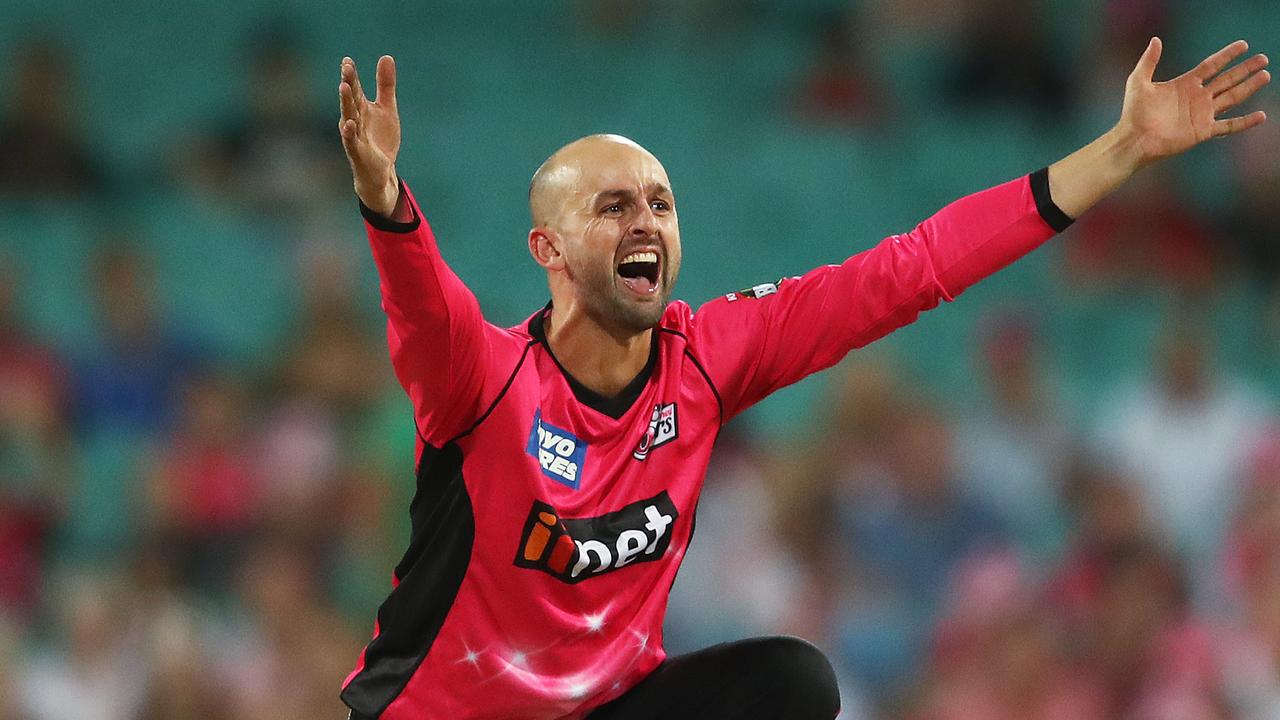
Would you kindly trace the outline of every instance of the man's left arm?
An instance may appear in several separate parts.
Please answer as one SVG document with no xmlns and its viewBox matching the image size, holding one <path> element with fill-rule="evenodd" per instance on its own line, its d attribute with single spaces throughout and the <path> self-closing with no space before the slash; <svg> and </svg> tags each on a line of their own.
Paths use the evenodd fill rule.
<svg viewBox="0 0 1280 720">
<path fill-rule="evenodd" d="M 1047 172 L 1043 170 L 954 201 L 907 233 L 893 236 L 837 265 L 822 266 L 805 274 L 714 299 L 697 310 L 690 331 L 723 404 L 725 420 L 777 390 L 838 362 L 849 352 L 914 321 L 919 314 L 955 297 L 975 282 L 1025 255 L 1071 222 L 1049 199 Z"/>
<path fill-rule="evenodd" d="M 698 310 L 692 330 L 724 405 L 726 420 L 770 393 L 839 361 L 845 354 L 914 321 L 921 312 L 953 299 L 968 287 L 1033 250 L 1146 165 L 1184 151 L 1205 140 L 1246 130 L 1266 120 L 1262 112 L 1221 120 L 1216 116 L 1252 95 L 1269 81 L 1266 56 L 1258 55 L 1222 73 L 1225 67 L 1248 48 L 1243 41 L 1230 44 L 1181 77 L 1160 84 L 1151 80 L 1162 46 L 1154 38 L 1128 80 L 1121 119 L 1116 127 L 1082 149 L 1045 169 L 953 202 L 906 234 L 892 236 L 841 264 L 818 268 L 803 276 L 764 286 L 749 294 L 731 294 L 708 303 Z"/>
</svg>

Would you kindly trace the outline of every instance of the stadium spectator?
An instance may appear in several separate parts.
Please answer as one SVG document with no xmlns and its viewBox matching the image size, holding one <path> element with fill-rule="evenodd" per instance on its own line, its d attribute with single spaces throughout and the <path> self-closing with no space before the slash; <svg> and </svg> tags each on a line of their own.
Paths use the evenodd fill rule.
<svg viewBox="0 0 1280 720">
<path fill-rule="evenodd" d="M 74 92 L 73 59 L 62 41 L 46 36 L 36 36 L 26 41 L 9 64 L 13 75 L 7 84 L 11 103 L 4 117 L 0 118 L 0 192 L 26 197 L 73 196 L 99 192 L 105 189 L 104 174 L 88 143 L 80 135 L 76 123 L 84 116 Z"/>
<path fill-rule="evenodd" d="M 341 490 L 343 467 L 342 447 L 349 435 L 384 395 L 391 382 L 390 365 L 375 349 L 383 341 L 360 313 L 354 301 L 360 294 L 355 286 L 350 254 L 328 245 L 316 245 L 306 249 L 297 277 L 302 291 L 301 311 L 285 340 L 278 365 L 271 370 L 264 394 L 270 398 L 258 436 L 255 462 L 263 482 L 263 509 L 271 523 L 300 529 L 308 525 L 323 533 L 328 508 Z"/>
<path fill-rule="evenodd" d="M 1106 560 L 1087 624 L 1070 629 L 1083 639 L 1083 661 L 1106 678 L 1111 704 L 1110 717 L 1128 716 L 1146 720 L 1177 716 L 1209 719 L 1223 717 L 1211 629 L 1190 611 L 1185 580 L 1174 558 L 1155 546 L 1140 545 L 1118 550 Z"/>
<path fill-rule="evenodd" d="M 960 45 L 955 65 L 945 86 L 952 102 L 973 105 L 1020 106 L 1046 120 L 1061 118 L 1074 108 L 1076 91 L 1051 36 L 1045 3 L 1016 0 L 983 0 L 965 5 L 968 12 L 959 37 Z"/>
<path fill-rule="evenodd" d="M 1135 181 L 1102 202 L 1080 221 L 1064 245 L 1063 271 L 1069 286 L 1076 290 L 1128 290 L 1136 287 L 1151 290 L 1169 289 L 1198 296 L 1215 288 L 1221 276 L 1223 242 L 1215 234 L 1207 218 L 1201 216 L 1181 197 L 1174 179 L 1166 168 L 1153 168 L 1153 172 L 1137 177 Z"/>
<path fill-rule="evenodd" d="M 794 553 L 780 538 L 774 513 L 776 491 L 766 476 L 763 458 L 758 457 L 752 443 L 732 428 L 722 433 L 708 470 L 707 481 L 699 501 L 698 542 L 687 553 L 670 598 L 666 622 L 673 640 L 669 645 L 673 652 L 687 652 L 748 635 L 775 634 L 792 630 L 787 625 L 802 602 L 799 594 L 802 566 L 794 561 Z"/>
<path fill-rule="evenodd" d="M 842 11 L 823 14 L 814 22 L 817 51 L 798 88 L 798 109 L 803 117 L 816 123 L 855 126 L 873 126 L 882 121 L 887 112 L 887 98 L 868 61 L 864 18 L 850 7 Z"/>
<path fill-rule="evenodd" d="M 381 398 L 391 382 L 390 363 L 375 349 L 382 338 L 370 329 L 368 318 L 363 316 L 356 302 L 360 295 L 353 269 L 354 260 L 349 253 L 330 245 L 317 245 L 306 250 L 297 277 L 302 293 L 301 312 L 285 345 L 275 381 L 287 396 L 304 399 L 338 411 L 341 420 L 349 422 Z"/>
<path fill-rule="evenodd" d="M 138 653 L 147 667 L 149 682 L 144 702 L 137 716 L 138 720 L 233 720 L 227 713 L 226 684 L 211 671 L 215 667 L 212 649 L 218 647 L 216 635 L 209 629 L 212 624 L 180 582 L 179 556 L 172 552 L 165 538 L 153 535 L 133 554 L 131 567 L 127 576 L 130 596 L 128 624 L 139 637 Z"/>
<path fill-rule="evenodd" d="M 33 611 L 40 596 L 45 548 L 63 510 L 64 495 L 74 470 L 74 452 L 67 423 L 68 389 L 64 365 L 54 350 L 33 339 L 18 316 L 16 276 L 6 265 L 0 262 L 0 614 L 11 613 L 22 617 Z"/>
<path fill-rule="evenodd" d="M 28 720 L 20 698 L 20 689 L 18 684 L 20 655 L 22 644 L 21 631 L 22 625 L 0 611 L 0 720 Z"/>
<path fill-rule="evenodd" d="M 66 634 L 27 656 L 19 670 L 19 698 L 31 720 L 134 720 L 141 706 L 146 692 L 145 667 L 128 624 L 123 623 L 122 588 L 117 584 L 91 574 L 75 574 L 53 596 L 57 599 L 58 627 Z"/>
<path fill-rule="evenodd" d="M 1228 628 L 1219 650 L 1228 699 L 1242 720 L 1262 720 L 1280 714 L 1280 603 L 1276 602 L 1280 595 L 1280 432 L 1273 431 L 1256 454 L 1244 494 L 1239 505 L 1223 565 L 1229 605 Z"/>
<path fill-rule="evenodd" d="M 1216 670 L 1215 631 L 1194 612 L 1184 563 L 1160 537 L 1148 517 L 1141 492 L 1113 468 L 1088 462 L 1074 466 L 1068 492 L 1076 518 L 1071 548 L 1045 589 L 1047 605 L 1053 610 L 1072 664 L 1098 683 L 1105 694 L 1105 717 L 1215 717 L 1221 688 Z"/>
<path fill-rule="evenodd" d="M 325 590 L 346 619 L 359 624 L 377 608 L 385 594 L 386 575 L 390 570 L 388 560 L 402 544 L 395 522 L 388 520 L 392 509 L 399 510 L 392 487 L 394 478 L 376 457 L 363 457 L 348 466 L 341 474 L 330 506 L 325 514 L 325 527 L 313 530 L 330 544 L 324 563 Z"/>
<path fill-rule="evenodd" d="M 1021 546 L 1042 557 L 1052 556 L 1062 541 L 1064 518 L 1060 503 L 1062 478 L 1072 445 L 1066 412 L 1057 398 L 1057 389 L 1040 361 L 1041 351 L 1037 325 L 1025 314 L 1001 313 L 988 319 L 978 337 L 980 373 L 983 380 L 984 397 L 966 405 L 958 423 L 956 444 L 961 483 L 999 515 Z"/>
<path fill-rule="evenodd" d="M 952 434 L 947 420 L 937 409 L 912 403 L 896 421 L 883 477 L 864 477 L 858 495 L 841 508 L 841 523 L 855 555 L 873 566 L 877 574 L 907 594 L 931 604 L 938 600 L 952 566 L 970 550 L 985 543 L 1001 543 L 1005 530 L 990 512 L 956 483 Z"/>
<path fill-rule="evenodd" d="M 210 589 L 227 585 L 237 558 L 248 535 L 258 521 L 262 482 L 252 467 L 245 391 L 231 376 L 207 371 L 184 382 L 178 423 L 155 459 L 148 480 L 148 512 L 152 530 L 169 541 L 170 551 L 182 558 L 184 573 L 201 588 Z"/>
<path fill-rule="evenodd" d="M 209 659 L 202 647 L 192 610 L 162 614 L 145 656 L 150 670 L 149 691 L 137 716 L 137 720 L 234 720 L 226 710 L 225 689 L 208 678 Z"/>
<path fill-rule="evenodd" d="M 1240 379 L 1213 363 L 1212 337 L 1204 325 L 1183 320 L 1169 328 L 1159 345 L 1152 374 L 1138 385 L 1118 394 L 1102 415 L 1095 429 L 1100 447 L 1134 482 L 1153 512 L 1153 519 L 1163 536 L 1199 568 L 1208 568 L 1218 551 L 1249 455 L 1265 425 L 1270 409 L 1260 396 Z M 1195 578 L 1197 590 L 1205 589 L 1200 577 Z"/>
<path fill-rule="evenodd" d="M 155 279 L 143 251 L 125 241 L 111 238 L 96 254 L 90 279 L 97 306 L 99 334 L 76 368 L 76 426 L 83 435 L 104 432 L 116 435 L 136 434 L 153 437 L 169 428 L 175 417 L 179 384 L 205 361 L 196 350 L 196 343 L 174 330 L 160 312 Z"/>
<path fill-rule="evenodd" d="M 1032 579 L 1013 552 L 1004 551 L 972 556 L 958 568 L 933 642 L 929 678 L 923 685 L 917 707 L 907 713 L 905 717 L 922 720 L 1052 720 L 1058 718 L 1101 720 L 1108 717 L 1104 694 L 1093 677 L 1076 666 L 1065 650 L 1061 628 L 1049 609 L 1037 604 Z"/>
<path fill-rule="evenodd" d="M 1280 211 L 1280 204 L 1274 201 L 1280 195 L 1280 150 L 1280 127 L 1269 125 L 1240 145 L 1229 148 L 1231 162 L 1227 166 L 1234 176 L 1232 201 L 1224 222 L 1228 242 L 1235 248 L 1247 276 L 1256 283 L 1273 290 L 1280 289 Z M 1280 104 L 1273 101 L 1265 104 L 1270 116 L 1280 117 Z M 1273 348 L 1280 348 L 1279 342 Z"/>
<path fill-rule="evenodd" d="M 833 636 L 839 608 L 861 589 L 845 586 L 858 584 L 857 558 L 849 555 L 843 545 L 830 539 L 838 534 L 839 508 L 857 503 L 864 486 L 885 477 L 889 440 L 904 402 L 902 380 L 887 358 L 861 357 L 845 366 L 832 382 L 832 404 L 813 419 L 813 433 L 802 436 L 796 447 L 783 450 L 772 462 L 777 479 L 774 511 L 780 533 L 802 573 L 805 601 L 792 619 L 802 636 Z"/>
<path fill-rule="evenodd" d="M 219 125 L 183 142 L 177 169 L 181 179 L 196 190 L 224 198 L 231 203 L 277 218 L 296 221 L 318 214 L 327 214 L 348 189 L 341 157 L 333 154 L 333 122 L 326 109 L 316 106 L 315 95 L 303 71 L 302 44 L 294 22 L 279 20 L 262 23 L 261 29 L 252 31 L 235 64 L 255 71 L 243 74 L 245 85 L 240 93 L 246 101 L 231 104 L 242 112 L 223 118 Z"/>
<path fill-rule="evenodd" d="M 1154 529 L 1141 495 L 1131 482 L 1111 467 L 1088 460 L 1079 460 L 1070 468 L 1064 490 L 1072 521 L 1071 536 L 1061 558 L 1048 570 L 1050 577 L 1044 578 L 1046 599 L 1062 621 L 1069 625 L 1081 625 L 1087 623 L 1109 560 L 1128 548 L 1157 544 Z"/>
<path fill-rule="evenodd" d="M 361 642 L 324 597 L 317 573 L 316 547 L 282 535 L 269 533 L 255 544 L 255 552 L 244 559 L 236 585 L 241 612 L 240 619 L 227 632 L 230 639 L 221 658 L 222 674 L 229 682 L 226 704 L 231 710 L 231 717 L 243 720 L 274 720 L 280 718 L 316 718 L 330 715 L 333 707 L 333 688 L 348 673 L 347 657 Z"/>
<path fill-rule="evenodd" d="M 846 590 L 853 595 L 843 599 L 837 624 L 845 662 L 865 685 L 890 697 L 916 680 L 916 670 L 925 653 L 932 621 L 954 569 L 972 552 L 1004 546 L 1008 535 L 997 519 L 956 482 L 951 428 L 938 409 L 910 400 L 893 420 L 880 468 L 840 479 L 847 486 L 836 499 L 836 525 L 845 560 Z"/>
<path fill-rule="evenodd" d="M 1238 717 L 1244 720 L 1262 720 L 1280 714 L 1280 603 L 1276 602 L 1280 595 L 1280 432 L 1273 427 L 1254 454 L 1241 498 L 1236 510 L 1221 566 L 1226 602 L 1225 631 L 1218 650 L 1227 696 Z"/>
</svg>

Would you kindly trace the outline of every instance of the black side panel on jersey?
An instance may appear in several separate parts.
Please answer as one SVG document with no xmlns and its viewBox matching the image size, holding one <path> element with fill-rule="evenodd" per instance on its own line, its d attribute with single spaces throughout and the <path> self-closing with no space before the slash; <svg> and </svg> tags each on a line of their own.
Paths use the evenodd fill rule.
<svg viewBox="0 0 1280 720">
<path fill-rule="evenodd" d="M 471 501 L 462 475 L 463 453 L 455 442 L 438 449 L 429 445 L 423 448 L 417 475 L 417 489 L 410 507 L 412 540 L 395 573 L 399 582 L 377 612 L 379 632 L 366 648 L 363 667 L 341 692 L 342 701 L 354 711 L 354 716 L 376 718 L 400 694 L 427 655 L 458 594 L 469 563 L 475 537 L 475 520 Z"/>
</svg>

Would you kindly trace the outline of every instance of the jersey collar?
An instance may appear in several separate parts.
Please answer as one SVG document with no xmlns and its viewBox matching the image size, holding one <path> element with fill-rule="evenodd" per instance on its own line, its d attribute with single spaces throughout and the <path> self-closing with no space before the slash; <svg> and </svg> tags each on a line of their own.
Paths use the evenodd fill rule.
<svg viewBox="0 0 1280 720">
<path fill-rule="evenodd" d="M 657 362 L 659 333 L 655 329 L 651 342 L 650 355 L 644 367 L 617 395 L 611 397 L 603 395 L 585 386 L 563 367 L 552 351 L 546 339 L 544 325 L 546 316 L 553 306 L 549 301 L 546 306 L 532 316 L 528 322 L 527 331 L 532 338 L 543 346 L 566 380 L 578 402 L 616 420 L 621 418 L 632 407 L 643 391 Z"/>
</svg>

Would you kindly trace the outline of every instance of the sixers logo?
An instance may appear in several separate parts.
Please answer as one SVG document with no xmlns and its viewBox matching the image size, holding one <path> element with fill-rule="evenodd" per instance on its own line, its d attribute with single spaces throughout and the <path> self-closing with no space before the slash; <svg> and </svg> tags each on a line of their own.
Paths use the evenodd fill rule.
<svg viewBox="0 0 1280 720">
<path fill-rule="evenodd" d="M 663 491 L 652 498 L 627 505 L 615 512 L 592 518 L 570 519 L 560 518 L 555 508 L 547 503 L 535 501 L 526 520 L 514 564 L 519 567 L 540 570 L 566 583 L 572 584 L 616 570 L 637 562 L 652 562 L 662 558 L 670 544 L 672 525 L 679 515 L 667 492 Z"/>
<path fill-rule="evenodd" d="M 674 440 L 678 437 L 678 428 L 676 403 L 655 405 L 646 433 L 642 437 L 633 453 L 635 460 L 644 461 L 652 450 Z"/>
</svg>

